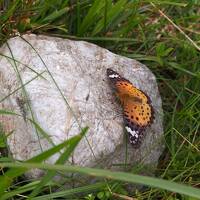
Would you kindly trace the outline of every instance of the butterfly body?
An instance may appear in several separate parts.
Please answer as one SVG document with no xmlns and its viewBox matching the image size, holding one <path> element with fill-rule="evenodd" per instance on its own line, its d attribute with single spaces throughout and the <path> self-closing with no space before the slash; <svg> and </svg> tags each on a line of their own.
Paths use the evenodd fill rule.
<svg viewBox="0 0 200 200">
<path fill-rule="evenodd" d="M 107 75 L 111 85 L 114 90 L 114 91 L 122 106 L 124 119 L 125 129 L 129 136 L 130 143 L 134 145 L 134 147 L 139 147 L 145 131 L 146 127 L 150 125 L 153 121 L 154 116 L 152 115 L 154 114 L 150 99 L 144 92 L 138 89 L 128 80 L 119 75 L 118 73 L 113 70 L 109 68 L 107 70 Z"/>
</svg>

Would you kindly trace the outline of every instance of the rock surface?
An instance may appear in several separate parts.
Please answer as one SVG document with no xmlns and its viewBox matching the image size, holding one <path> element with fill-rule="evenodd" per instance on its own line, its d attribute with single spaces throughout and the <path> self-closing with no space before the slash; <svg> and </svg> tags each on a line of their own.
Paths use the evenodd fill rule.
<svg viewBox="0 0 200 200">
<path fill-rule="evenodd" d="M 146 66 L 134 60 L 114 54 L 107 50 L 90 43 L 81 41 L 75 41 L 44 36 L 31 35 L 23 35 L 24 40 L 19 37 L 12 38 L 8 41 L 9 47 L 6 44 L 0 48 L 0 53 L 5 56 L 0 56 L 0 108 L 14 111 L 23 117 L 7 115 L 0 116 L 0 119 L 4 126 L 6 133 L 13 131 L 8 138 L 8 144 L 11 152 L 14 158 L 20 160 L 26 160 L 38 154 L 43 150 L 48 149 L 51 145 L 44 137 L 39 139 L 32 125 L 24 118 L 33 116 L 37 122 L 49 135 L 55 145 L 79 133 L 81 127 L 89 126 L 89 131 L 86 136 L 77 147 L 73 155 L 73 162 L 78 165 L 85 166 L 94 166 L 122 170 L 122 167 L 117 167 L 117 164 L 127 163 L 133 165 L 139 162 L 155 167 L 162 150 L 163 146 L 162 138 L 163 134 L 162 119 L 163 118 L 161 100 L 158 90 L 155 77 Z M 126 141 L 123 126 L 123 119 L 120 107 L 113 94 L 107 80 L 106 73 L 106 68 L 112 68 L 132 82 L 137 87 L 141 89 L 151 98 L 155 113 L 155 119 L 153 125 L 146 130 L 146 136 L 140 148 L 135 149 Z M 22 82 L 28 96 L 24 97 Z M 48 162 L 55 163 L 56 155 Z M 56 86 L 51 76 L 53 76 L 60 90 Z M 61 94 L 61 91 L 67 100 L 67 105 Z M 11 50 L 15 61 L 14 63 L 10 51 Z M 29 104 L 31 107 L 31 113 L 28 107 Z"/>
</svg>

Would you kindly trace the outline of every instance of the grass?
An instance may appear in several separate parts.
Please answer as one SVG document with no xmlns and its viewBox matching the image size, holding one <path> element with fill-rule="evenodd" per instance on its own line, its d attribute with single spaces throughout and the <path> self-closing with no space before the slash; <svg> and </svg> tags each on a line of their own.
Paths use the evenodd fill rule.
<svg viewBox="0 0 200 200">
<path fill-rule="evenodd" d="M 98 169 L 93 169 L 68 166 L 63 168 L 62 164 L 66 160 L 86 131 L 85 128 L 79 136 L 68 141 L 60 146 L 54 146 L 49 152 L 45 152 L 32 160 L 22 164 L 11 162 L 7 156 L 1 157 L 2 174 L 0 178 L 0 190 L 2 199 L 23 199 L 27 198 L 38 199 L 62 198 L 67 199 L 86 199 L 91 200 L 97 197 L 102 200 L 111 199 L 130 199 L 131 197 L 141 199 L 200 199 L 200 154 L 200 133 L 199 129 L 200 123 L 200 27 L 200 4 L 199 0 L 181 1 L 137 0 L 133 1 L 123 0 L 112 1 L 108 0 L 82 0 L 71 1 L 63 0 L 56 1 L 50 0 L 42 1 L 0 0 L 0 45 L 4 43 L 11 37 L 19 33 L 23 34 L 28 32 L 78 40 L 83 40 L 95 43 L 110 50 L 115 53 L 136 59 L 147 65 L 156 75 L 163 102 L 166 149 L 163 153 L 156 171 L 156 179 L 118 172 L 102 171 Z M 94 185 L 85 184 L 84 186 L 68 190 L 51 180 L 56 170 L 68 172 L 75 172 L 84 173 L 84 176 L 94 175 L 102 178 Z M 27 182 L 21 176 L 27 169 L 33 167 L 45 168 L 49 171 L 41 181 L 34 180 Z M 41 162 L 54 153 L 59 151 L 63 148 L 64 152 L 54 166 L 42 165 Z M 128 193 L 125 188 L 127 181 L 149 186 L 142 190 L 137 190 L 133 193 Z M 2 134 L 0 141 L 0 148 L 5 146 L 5 139 Z M 39 133 L 43 131 L 38 124 L 33 124 Z M 11 115 L 16 114 L 1 110 L 1 114 Z M 35 76 L 42 76 L 40 73 Z M 5 166 L 10 168 L 5 170 Z"/>
</svg>

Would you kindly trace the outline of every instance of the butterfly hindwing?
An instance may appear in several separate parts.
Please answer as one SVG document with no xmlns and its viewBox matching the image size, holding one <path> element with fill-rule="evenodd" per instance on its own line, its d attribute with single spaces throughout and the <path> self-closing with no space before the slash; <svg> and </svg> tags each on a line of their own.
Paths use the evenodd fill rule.
<svg viewBox="0 0 200 200">
<path fill-rule="evenodd" d="M 152 112 L 152 108 L 150 105 L 143 103 L 143 104 L 133 101 L 128 101 L 126 105 L 124 105 L 124 120 L 125 128 L 127 132 L 129 135 L 130 142 L 135 146 L 138 146 L 141 142 L 142 139 L 144 135 L 145 128 L 151 124 L 153 117 Z"/>
<path fill-rule="evenodd" d="M 136 147 L 140 145 L 142 137 L 143 137 L 144 129 L 141 127 L 137 126 L 137 124 L 135 124 L 129 121 L 129 119 L 125 118 L 124 117 L 125 129 L 128 134 L 130 143 Z"/>
<path fill-rule="evenodd" d="M 124 114 L 123 112 L 124 118 L 124 123 L 126 131 L 129 135 L 130 143 L 137 147 L 139 146 L 143 137 L 145 129 L 148 126 L 152 123 L 154 116 L 153 107 L 151 106 L 151 102 L 148 96 L 142 91 L 133 86 L 133 84 L 128 80 L 122 77 L 116 72 L 111 69 L 107 69 L 107 75 L 111 83 L 112 88 L 114 88 L 115 92 L 121 103 L 123 108 Z"/>
</svg>

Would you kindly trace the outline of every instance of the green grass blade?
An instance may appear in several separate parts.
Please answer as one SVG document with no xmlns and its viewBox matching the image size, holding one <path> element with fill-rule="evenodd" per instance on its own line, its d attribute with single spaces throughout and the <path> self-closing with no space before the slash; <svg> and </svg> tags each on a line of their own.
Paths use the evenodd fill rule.
<svg viewBox="0 0 200 200">
<path fill-rule="evenodd" d="M 32 191 L 36 186 L 39 182 L 40 181 L 36 181 L 32 182 L 17 188 L 17 189 L 10 191 L 2 196 L 1 197 L 0 199 L 3 200 L 10 199 L 10 198 L 20 194 L 22 194 L 26 192 Z"/>
<path fill-rule="evenodd" d="M 83 137 L 81 137 L 77 140 L 75 140 L 70 143 L 69 144 L 69 145 L 56 162 L 55 164 L 65 164 L 65 163 L 69 158 L 71 154 L 82 138 Z M 44 186 L 56 175 L 56 171 L 48 171 L 46 175 L 43 178 L 40 183 L 33 191 L 30 195 L 31 198 L 37 195 L 43 187 Z M 84 128 L 81 134 L 82 135 L 80 136 L 84 136 L 88 129 L 89 128 Z"/>
<path fill-rule="evenodd" d="M 0 163 L 1 168 L 2 167 L 20 168 L 24 169 L 25 168 L 31 169 L 36 168 L 61 171 L 66 172 L 74 172 L 88 175 L 90 176 L 99 177 L 116 180 L 123 181 L 131 183 L 140 184 L 148 186 L 162 189 L 178 193 L 192 197 L 196 198 L 200 198 L 200 189 L 195 188 L 190 186 L 188 186 L 170 181 L 161 179 L 144 176 L 136 175 L 130 173 L 122 172 L 112 172 L 108 170 L 90 168 L 86 167 L 75 166 L 69 165 L 53 165 L 47 164 L 27 163 Z"/>
<path fill-rule="evenodd" d="M 118 2 L 112 6 L 110 10 L 109 9 L 106 16 L 103 16 L 107 18 L 106 23 L 106 25 L 105 23 L 105 19 L 103 18 L 98 22 L 94 29 L 92 33 L 93 37 L 95 35 L 104 29 L 105 29 L 105 25 L 108 26 L 109 24 L 113 23 L 113 22 L 119 15 L 123 10 L 125 5 L 127 1 L 128 0 L 118 0 L 120 1 L 116 1 Z"/>
<path fill-rule="evenodd" d="M 0 109 L 0 114 L 3 115 L 16 115 L 21 116 L 15 113 L 16 112 L 6 110 L 4 109 Z"/>
<path fill-rule="evenodd" d="M 168 1 L 158 0 L 160 1 L 156 0 L 151 1 L 153 0 L 148 1 L 150 0 L 147 1 L 160 5 L 164 4 L 169 5 L 177 6 L 186 7 L 187 5 L 187 3 L 184 3 L 172 1 Z"/>
<path fill-rule="evenodd" d="M 98 0 L 96 0 L 92 5 L 92 6 L 89 10 L 87 14 L 84 18 L 80 26 L 80 28 L 78 34 L 79 35 L 83 35 L 92 24 L 96 22 L 95 21 L 94 19 L 95 19 L 98 14 L 99 16 L 99 14 L 102 9 L 104 5 L 104 0 L 103 2 Z"/>
<path fill-rule="evenodd" d="M 191 76 L 192 76 L 196 77 L 200 79 L 200 75 L 199 71 L 196 73 L 194 73 L 189 70 L 185 69 L 178 64 L 179 63 L 169 62 L 169 65 L 175 69 L 179 70 Z"/>
<path fill-rule="evenodd" d="M 4 55 L 1 53 L 0 52 L 0 56 L 4 57 L 8 59 L 8 61 L 13 61 L 24 66 L 29 69 L 41 78 L 45 80 L 48 80 L 38 72 L 27 65 L 23 63 L 18 60 L 11 58 L 10 56 Z"/>
<path fill-rule="evenodd" d="M 31 200 L 45 200 L 49 199 L 58 198 L 64 197 L 65 198 L 69 196 L 76 195 L 80 193 L 82 194 L 84 193 L 88 193 L 97 191 L 102 190 L 106 187 L 106 183 L 97 183 L 86 186 L 80 187 L 57 192 L 52 192 L 51 194 L 39 196 L 31 198 Z M 24 194 L 22 193 L 28 192 L 34 189 L 39 183 L 39 181 L 34 181 L 18 188 L 18 189 L 11 191 L 5 194 L 1 197 L 1 200 L 11 199 L 9 198 L 14 197 L 17 195 Z M 49 186 L 54 185 L 51 183 L 47 185 Z"/>
<path fill-rule="evenodd" d="M 50 135 L 45 131 L 44 131 L 38 123 L 31 119 L 27 119 L 34 125 L 35 129 L 39 132 L 37 133 L 41 133 L 39 134 L 44 137 L 51 145 L 55 146 L 55 145 L 50 137 Z"/>
<path fill-rule="evenodd" d="M 6 11 L 7 12 L 2 15 L 0 15 L 0 19 L 1 23 L 7 21 L 9 18 L 10 17 L 14 14 L 14 10 L 15 11 L 17 7 L 20 2 L 20 0 L 18 0 L 14 1 L 11 5 L 10 3 L 11 7 Z"/>
<path fill-rule="evenodd" d="M 44 18 L 42 22 L 45 23 L 51 22 L 55 20 L 65 14 L 67 14 L 68 10 L 69 12 L 69 7 L 66 7 L 60 10 L 57 10 L 52 13 L 46 17 Z"/>
<path fill-rule="evenodd" d="M 1 99 L 0 100 L 0 104 L 2 102 L 7 98 L 21 89 L 25 86 L 29 84 L 31 82 L 36 79 L 44 73 L 46 71 L 41 72 L 39 75 L 38 75 L 34 77 L 28 81 L 26 82 L 22 85 L 7 95 Z"/>
<path fill-rule="evenodd" d="M 160 63 L 160 58 L 156 56 L 150 56 L 139 54 L 124 54 L 130 58 L 137 59 L 138 61 L 142 60 L 140 61 L 153 61 L 158 63 L 159 65 Z"/>
<path fill-rule="evenodd" d="M 27 163 L 30 162 L 41 162 L 45 160 L 50 157 L 56 153 L 58 153 L 60 150 L 69 145 L 75 141 L 80 140 L 80 138 L 82 138 L 87 131 L 89 129 L 87 128 L 88 127 L 84 128 L 80 134 L 71 138 L 68 140 L 42 153 L 26 161 Z M 17 169 L 17 168 L 15 169 L 9 169 L 9 170 L 5 172 L 4 176 L 0 176 L 0 196 L 2 196 L 2 195 L 10 185 L 12 183 L 13 179 L 21 175 L 27 171 L 27 169 L 25 168 Z"/>
<path fill-rule="evenodd" d="M 30 199 L 33 200 L 45 200 L 49 199 L 58 198 L 64 197 L 65 198 L 69 196 L 78 194 L 79 193 L 88 193 L 96 191 L 103 190 L 106 186 L 108 184 L 104 183 L 94 183 L 96 184 L 86 185 L 88 186 L 79 187 L 75 188 L 62 191 L 53 193 L 46 195 L 35 197 Z"/>
<path fill-rule="evenodd" d="M 47 139 L 47 140 L 50 144 L 54 145 L 54 144 L 50 137 L 48 133 L 47 133 L 41 128 L 39 124 L 34 121 L 34 120 L 27 118 L 34 126 L 37 131 L 46 139 Z M 20 117 L 24 117 L 23 116 L 12 111 L 7 110 L 3 109 L 0 109 L 0 114 L 3 115 L 15 115 Z"/>
<path fill-rule="evenodd" d="M 19 67 L 15 61 L 14 56 L 12 49 L 9 44 L 10 43 L 6 42 L 7 48 L 8 48 L 10 53 L 13 60 L 13 66 L 12 66 L 15 71 L 16 76 L 19 82 L 22 89 L 22 93 L 21 91 L 23 97 L 25 98 L 27 103 L 26 103 L 28 110 L 30 113 L 30 115 L 33 121 L 36 121 L 35 118 L 32 108 L 31 104 L 30 104 L 28 92 L 27 91 L 25 86 L 24 88 L 24 83 L 22 78 L 21 75 L 19 68 Z M 40 146 L 41 151 L 42 149 L 42 147 L 40 142 L 40 138 L 36 128 L 35 129 L 38 139 L 39 144 Z"/>
</svg>

